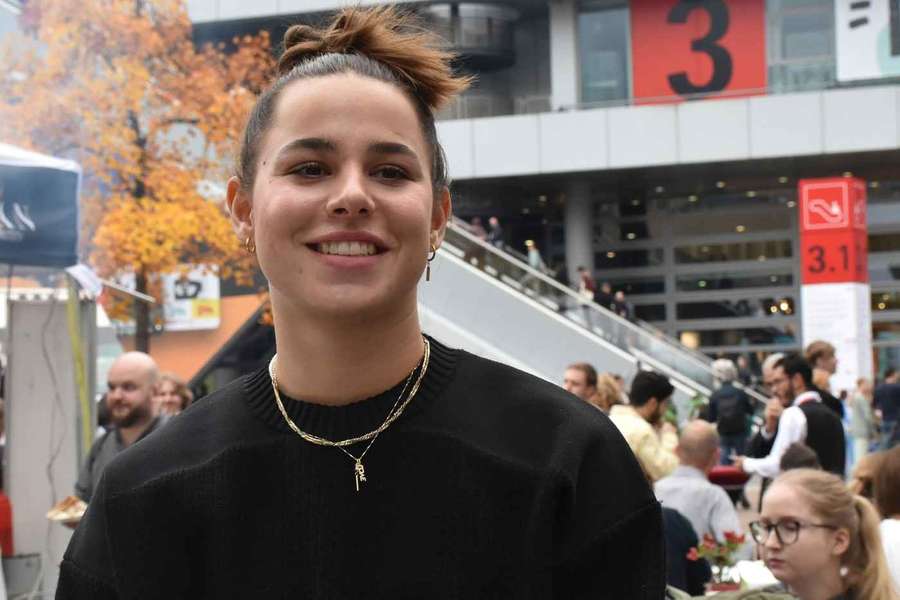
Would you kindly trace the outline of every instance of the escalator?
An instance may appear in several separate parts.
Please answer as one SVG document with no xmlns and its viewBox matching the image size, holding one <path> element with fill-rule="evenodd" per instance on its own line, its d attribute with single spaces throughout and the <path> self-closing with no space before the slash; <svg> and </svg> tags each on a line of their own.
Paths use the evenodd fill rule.
<svg viewBox="0 0 900 600">
<path fill-rule="evenodd" d="M 419 285 L 419 304 L 423 329 L 449 344 L 507 363 L 551 381 L 560 382 L 566 366 L 575 362 L 590 362 L 601 372 L 619 373 L 628 381 L 638 369 L 652 369 L 669 377 L 676 389 L 675 402 L 681 416 L 686 416 L 692 398 L 698 395 L 708 397 L 716 386 L 710 358 L 683 345 L 647 324 L 631 322 L 590 301 L 519 259 L 482 241 L 468 232 L 461 223 L 449 224 L 444 243 L 433 263 L 431 281 Z M 748 388 L 747 393 L 757 401 L 766 401 L 762 395 Z"/>
</svg>

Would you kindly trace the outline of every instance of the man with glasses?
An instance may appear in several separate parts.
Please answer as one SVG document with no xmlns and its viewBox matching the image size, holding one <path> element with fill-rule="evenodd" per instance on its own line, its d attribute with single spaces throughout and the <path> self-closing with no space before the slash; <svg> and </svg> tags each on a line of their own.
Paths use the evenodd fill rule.
<svg viewBox="0 0 900 600">
<path fill-rule="evenodd" d="M 748 473 L 773 478 L 779 474 L 781 457 L 790 445 L 796 442 L 803 442 L 815 451 L 824 469 L 843 478 L 845 463 L 845 446 L 843 426 L 836 414 L 825 406 L 812 384 L 812 369 L 802 356 L 792 355 L 784 358 L 776 364 L 772 382 L 776 394 L 791 405 L 781 415 L 772 447 L 768 455 L 762 458 L 736 457 L 734 464 Z"/>
</svg>

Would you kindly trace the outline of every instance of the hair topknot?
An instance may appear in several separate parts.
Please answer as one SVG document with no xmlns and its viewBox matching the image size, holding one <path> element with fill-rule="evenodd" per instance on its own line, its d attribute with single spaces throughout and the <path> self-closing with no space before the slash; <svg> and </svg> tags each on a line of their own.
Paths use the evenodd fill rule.
<svg viewBox="0 0 900 600">
<path fill-rule="evenodd" d="M 473 78 L 454 74 L 451 63 L 456 54 L 444 48 L 440 37 L 420 26 L 416 17 L 408 12 L 402 12 L 391 6 L 373 8 L 344 8 L 324 29 L 305 25 L 296 25 L 289 28 L 284 37 L 284 50 L 278 62 L 277 71 L 279 77 L 286 75 L 297 66 L 324 54 L 359 54 L 384 65 L 409 85 L 410 90 L 432 111 L 437 111 L 455 95 L 467 89 Z"/>
</svg>

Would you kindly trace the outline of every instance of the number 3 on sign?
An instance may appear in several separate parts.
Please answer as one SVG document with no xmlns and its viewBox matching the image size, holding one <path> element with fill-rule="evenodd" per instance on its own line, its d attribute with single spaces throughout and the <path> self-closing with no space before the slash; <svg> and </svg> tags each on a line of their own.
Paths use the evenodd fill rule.
<svg viewBox="0 0 900 600">
<path fill-rule="evenodd" d="M 699 95 L 738 92 L 743 95 L 758 93 L 766 87 L 767 71 L 765 53 L 765 0 L 631 0 L 629 4 L 631 21 L 632 79 L 635 98 L 656 102 L 670 101 Z"/>
<path fill-rule="evenodd" d="M 731 81 L 733 68 L 732 57 L 726 48 L 718 44 L 728 31 L 729 25 L 729 12 L 723 0 L 681 0 L 669 11 L 668 23 L 686 23 L 691 12 L 700 8 L 708 14 L 710 25 L 706 36 L 691 41 L 691 50 L 708 54 L 712 64 L 712 74 L 708 82 L 700 85 L 692 83 L 687 72 L 682 71 L 668 76 L 669 83 L 673 91 L 680 95 L 716 92 L 724 90 Z"/>
</svg>

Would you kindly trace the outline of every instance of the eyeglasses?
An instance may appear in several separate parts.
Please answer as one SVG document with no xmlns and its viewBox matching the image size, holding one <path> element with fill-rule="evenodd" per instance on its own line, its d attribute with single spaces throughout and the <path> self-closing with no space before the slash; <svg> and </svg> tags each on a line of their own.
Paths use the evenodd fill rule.
<svg viewBox="0 0 900 600">
<path fill-rule="evenodd" d="M 749 524 L 751 535 L 756 543 L 761 544 L 765 544 L 774 529 L 776 537 L 782 546 L 793 544 L 798 540 L 801 529 L 806 528 L 822 528 L 834 530 L 838 528 L 831 525 L 824 524 L 806 523 L 792 519 L 789 519 L 771 523 L 760 521 L 754 521 Z"/>
</svg>

